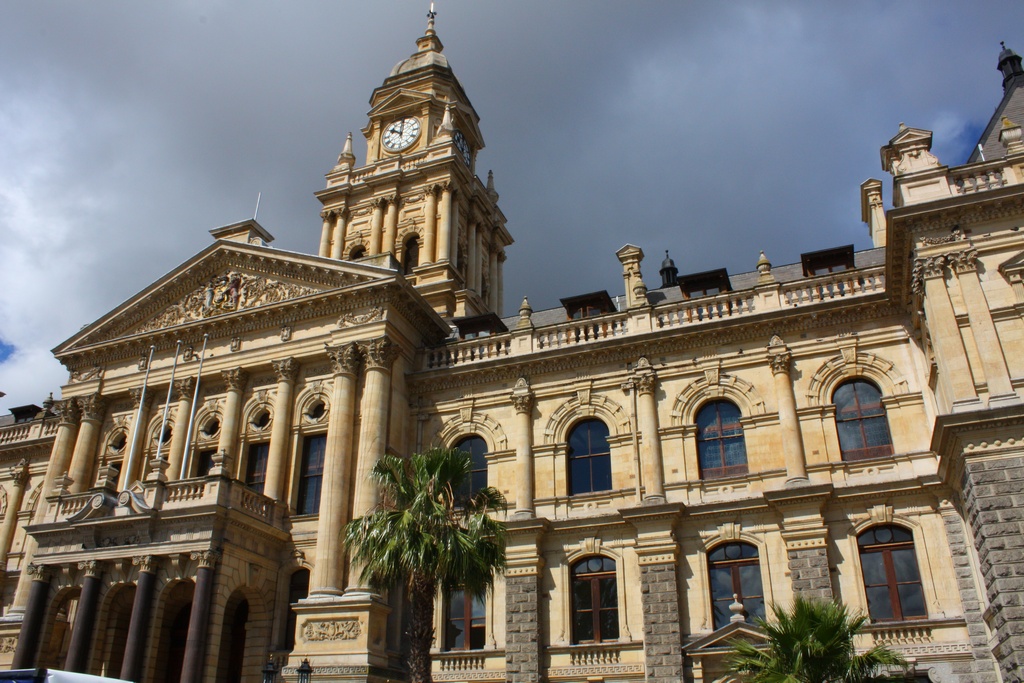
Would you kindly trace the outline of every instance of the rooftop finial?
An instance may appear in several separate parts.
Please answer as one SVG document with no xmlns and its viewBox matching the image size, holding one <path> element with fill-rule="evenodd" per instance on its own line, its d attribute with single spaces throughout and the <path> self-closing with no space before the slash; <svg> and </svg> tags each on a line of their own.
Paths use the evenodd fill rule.
<svg viewBox="0 0 1024 683">
<path fill-rule="evenodd" d="M 427 26 L 426 35 L 433 35 L 435 32 L 435 23 L 436 13 L 433 0 L 430 4 L 430 8 L 427 14 L 428 21 Z"/>
</svg>

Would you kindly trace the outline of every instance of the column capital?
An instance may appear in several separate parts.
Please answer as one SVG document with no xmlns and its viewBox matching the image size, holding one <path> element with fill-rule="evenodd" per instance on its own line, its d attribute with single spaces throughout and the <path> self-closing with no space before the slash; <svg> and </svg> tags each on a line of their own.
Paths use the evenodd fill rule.
<svg viewBox="0 0 1024 683">
<path fill-rule="evenodd" d="M 361 350 L 365 356 L 367 368 L 388 370 L 397 357 L 399 352 L 397 347 L 387 336 L 361 343 Z"/>
<path fill-rule="evenodd" d="M 336 346 L 325 346 L 325 348 L 335 375 L 343 374 L 352 375 L 356 375 L 362 362 L 362 356 L 358 346 L 354 341 Z"/>
<path fill-rule="evenodd" d="M 222 371 L 222 377 L 226 384 L 229 390 L 243 390 L 248 379 L 248 373 L 241 368 L 235 368 Z"/>
<path fill-rule="evenodd" d="M 28 459 L 23 458 L 15 465 L 9 468 L 9 472 L 12 479 L 13 485 L 17 488 L 24 488 L 29 478 L 29 473 L 28 469 L 29 463 Z"/>
<path fill-rule="evenodd" d="M 106 405 L 106 399 L 97 392 L 88 396 L 80 396 L 75 399 L 77 406 L 81 413 L 81 419 L 96 422 L 102 421 Z"/>
<path fill-rule="evenodd" d="M 947 263 L 957 274 L 976 271 L 977 267 L 978 254 L 977 250 L 972 247 L 961 251 L 949 253 L 945 257 Z"/>
<path fill-rule="evenodd" d="M 78 569 L 82 571 L 86 577 L 91 577 L 98 578 L 101 576 L 103 568 L 103 563 L 94 559 L 78 562 Z"/>
<path fill-rule="evenodd" d="M 144 387 L 137 387 L 135 388 L 129 389 L 129 395 L 131 402 L 132 408 L 138 408 L 144 396 Z M 146 404 L 150 403 L 152 392 L 145 394 Z"/>
<path fill-rule="evenodd" d="M 192 377 L 185 377 L 187 378 L 176 379 L 174 382 L 174 396 L 175 400 L 187 399 L 191 400 L 195 387 L 196 378 Z"/>
<path fill-rule="evenodd" d="M 77 401 L 73 398 L 70 398 L 54 402 L 52 409 L 59 417 L 58 424 L 65 425 L 74 425 L 78 423 L 81 418 L 81 412 L 79 409 Z"/>
<path fill-rule="evenodd" d="M 26 567 L 25 571 L 33 581 L 38 581 L 45 582 L 50 580 L 52 571 L 51 567 L 44 565 L 31 563 Z"/>
<path fill-rule="evenodd" d="M 132 564 L 138 567 L 140 573 L 144 573 L 155 574 L 158 569 L 158 557 L 151 555 L 132 556 Z"/>
<path fill-rule="evenodd" d="M 789 374 L 791 368 L 792 354 L 787 349 L 775 350 L 768 350 L 768 361 L 772 371 L 773 375 L 784 374 Z"/>
<path fill-rule="evenodd" d="M 911 288 L 913 292 L 919 294 L 923 292 L 923 283 L 925 279 L 941 278 L 945 276 L 946 255 L 936 255 L 923 258 L 915 258 L 912 267 L 912 277 Z"/>
<path fill-rule="evenodd" d="M 512 393 L 508 396 L 517 413 L 530 413 L 532 409 L 534 399 L 534 395 L 531 391 L 528 381 L 526 377 L 520 377 L 517 381 Z"/>
<path fill-rule="evenodd" d="M 290 357 L 284 359 L 271 361 L 278 381 L 281 382 L 287 381 L 294 382 L 297 376 L 299 368 L 299 363 L 294 358 Z"/>
<path fill-rule="evenodd" d="M 195 551 L 191 552 L 190 556 L 191 560 L 198 562 L 199 568 L 214 568 L 221 556 L 221 551 L 214 549 L 206 549 L 208 550 Z"/>
<path fill-rule="evenodd" d="M 638 394 L 643 395 L 653 395 L 657 386 L 657 377 L 653 370 L 647 369 L 646 371 L 638 372 L 635 376 L 635 384 Z"/>
</svg>

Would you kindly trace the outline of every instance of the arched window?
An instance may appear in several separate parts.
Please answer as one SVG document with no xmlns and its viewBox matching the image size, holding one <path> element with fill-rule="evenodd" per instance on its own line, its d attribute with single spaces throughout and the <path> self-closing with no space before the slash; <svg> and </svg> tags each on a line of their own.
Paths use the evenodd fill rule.
<svg viewBox="0 0 1024 683">
<path fill-rule="evenodd" d="M 485 603 L 482 598 L 465 591 L 456 591 L 449 594 L 448 613 L 445 626 L 445 649 L 450 650 L 483 649 L 485 645 L 486 625 L 486 616 Z"/>
<path fill-rule="evenodd" d="M 420 246 L 418 236 L 414 235 L 408 238 L 404 245 L 403 274 L 407 275 L 411 274 L 413 269 L 419 265 L 419 254 Z"/>
<path fill-rule="evenodd" d="M 610 448 L 608 442 L 609 430 L 601 420 L 591 419 L 578 423 L 569 434 L 568 460 L 569 464 L 569 495 L 610 490 L 612 488 Z"/>
<path fill-rule="evenodd" d="M 482 489 L 488 485 L 486 454 L 487 450 L 486 442 L 480 436 L 470 436 L 461 440 L 455 445 L 456 449 L 466 452 L 471 456 L 472 470 L 468 489 L 465 493 L 473 493 Z"/>
<path fill-rule="evenodd" d="M 911 532 L 899 526 L 885 525 L 870 528 L 858 536 L 858 546 L 870 617 L 874 621 L 886 621 L 927 618 L 927 613 L 920 574 L 918 568 Z"/>
<path fill-rule="evenodd" d="M 862 379 L 856 379 L 840 385 L 832 395 L 836 413 L 836 422 L 842 459 L 846 461 L 889 456 L 893 453 L 892 443 L 880 391 L 875 385 Z"/>
<path fill-rule="evenodd" d="M 747 543 L 735 542 L 717 546 L 708 554 L 709 577 L 715 630 L 729 624 L 732 613 L 729 608 L 736 599 L 743 605 L 745 618 L 748 623 L 752 623 L 755 618 L 765 618 L 765 607 L 757 547 Z"/>
<path fill-rule="evenodd" d="M 352 261 L 362 258 L 366 255 L 366 248 L 361 245 L 357 245 L 350 250 L 349 260 Z"/>
<path fill-rule="evenodd" d="M 615 569 L 615 561 L 607 557 L 595 556 L 576 562 L 572 567 L 572 635 L 573 643 L 606 642 L 618 639 L 619 632 L 617 588 Z"/>
<path fill-rule="evenodd" d="M 702 479 L 708 479 L 744 475 L 748 470 L 742 426 L 740 422 L 741 415 L 737 406 L 727 401 L 714 401 L 705 405 L 696 415 L 699 465 Z"/>
</svg>

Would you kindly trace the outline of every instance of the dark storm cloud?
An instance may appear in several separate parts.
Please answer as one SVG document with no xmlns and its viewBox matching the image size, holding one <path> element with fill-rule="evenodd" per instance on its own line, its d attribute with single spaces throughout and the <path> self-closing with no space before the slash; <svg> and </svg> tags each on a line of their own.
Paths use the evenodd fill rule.
<svg viewBox="0 0 1024 683">
<path fill-rule="evenodd" d="M 1020 3 L 659 3 L 441 0 L 437 26 L 452 65 L 478 111 L 487 145 L 477 164 L 481 177 L 492 167 L 515 243 L 506 264 L 506 310 L 514 310 L 524 294 L 538 310 L 564 296 L 602 288 L 617 294 L 622 281 L 614 251 L 628 241 L 645 249 L 644 277 L 653 285 L 666 247 L 684 272 L 724 266 L 737 273 L 752 268 L 760 248 L 777 264 L 795 261 L 803 251 L 869 240 L 859 217 L 859 184 L 868 177 L 883 177 L 877 153 L 900 123 L 936 130 L 935 151 L 943 163 L 959 164 L 1001 96 L 995 60 L 1001 38 L 1022 50 L 1024 36 L 1006 34 L 1024 18 Z M 39 401 L 66 377 L 47 350 L 209 244 L 208 229 L 250 216 L 261 190 L 260 219 L 283 249 L 315 252 L 320 222 L 315 198 L 348 130 L 359 136 L 371 94 L 422 33 L 427 2 L 248 2 L 65 2 L 4 3 L 0 8 L 0 321 L 0 343 L 15 349 L 0 365 L 1 407 Z"/>
</svg>

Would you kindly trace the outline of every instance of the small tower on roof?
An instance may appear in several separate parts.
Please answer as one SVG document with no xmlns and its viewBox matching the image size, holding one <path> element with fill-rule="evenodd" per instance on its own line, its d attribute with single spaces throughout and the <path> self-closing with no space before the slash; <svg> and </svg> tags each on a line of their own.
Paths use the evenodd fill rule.
<svg viewBox="0 0 1024 683">
<path fill-rule="evenodd" d="M 978 141 L 967 162 L 974 163 L 985 160 L 992 161 L 1006 156 L 1006 150 L 999 138 L 1004 117 L 1017 124 L 1024 123 L 1024 67 L 1020 56 L 1002 42 L 996 66 L 1002 75 L 1003 96 Z"/>
<path fill-rule="evenodd" d="M 661 265 L 660 272 L 662 280 L 662 288 L 674 286 L 678 285 L 678 270 L 669 255 L 669 250 L 664 251 L 666 255 Z"/>
</svg>

